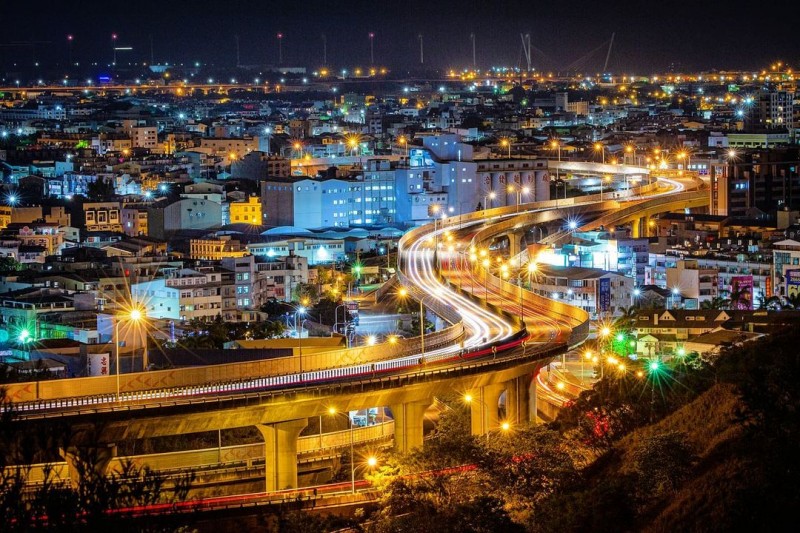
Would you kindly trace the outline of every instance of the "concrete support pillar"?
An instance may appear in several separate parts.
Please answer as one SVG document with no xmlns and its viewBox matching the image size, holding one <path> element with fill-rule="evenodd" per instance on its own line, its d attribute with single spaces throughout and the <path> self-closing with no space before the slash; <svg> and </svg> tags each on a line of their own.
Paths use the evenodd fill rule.
<svg viewBox="0 0 800 533">
<path fill-rule="evenodd" d="M 266 490 L 267 492 L 297 487 L 297 440 L 300 433 L 307 425 L 307 419 L 298 419 L 282 422 L 256 426 L 263 436 L 265 444 Z"/>
<path fill-rule="evenodd" d="M 632 221 L 632 238 L 640 238 L 642 234 L 641 228 L 642 226 L 643 218 L 639 217 Z"/>
<path fill-rule="evenodd" d="M 395 422 L 395 431 L 394 450 L 403 453 L 407 453 L 413 449 L 423 445 L 423 421 L 425 412 L 432 402 L 430 401 L 420 401 L 416 402 L 410 402 L 392 405 L 390 406 Z"/>
<path fill-rule="evenodd" d="M 517 255 L 520 251 L 520 243 L 523 233 L 512 232 L 508 234 L 509 244 L 509 257 L 513 257 Z"/>
<path fill-rule="evenodd" d="M 531 376 L 525 375 L 506 382 L 506 420 L 513 425 L 519 425 L 526 424 L 531 421 L 529 403 L 530 405 L 529 390 Z"/>
<path fill-rule="evenodd" d="M 528 416 L 530 421 L 535 425 L 538 423 L 538 409 L 537 384 L 538 370 L 530 380 L 528 387 Z"/>
<path fill-rule="evenodd" d="M 95 474 L 99 476 L 105 476 L 107 472 L 109 463 L 117 455 L 117 449 L 115 444 L 110 444 L 102 447 L 71 446 L 66 449 L 60 449 L 60 454 L 65 460 L 67 464 L 70 482 L 74 487 L 78 485 L 79 480 L 83 477 L 85 478 Z"/>
<path fill-rule="evenodd" d="M 470 404 L 471 418 L 471 433 L 474 435 L 482 435 L 498 428 L 500 424 L 499 409 L 499 398 L 506 389 L 506 384 L 495 384 L 478 388 L 468 392 L 471 398 Z"/>
</svg>

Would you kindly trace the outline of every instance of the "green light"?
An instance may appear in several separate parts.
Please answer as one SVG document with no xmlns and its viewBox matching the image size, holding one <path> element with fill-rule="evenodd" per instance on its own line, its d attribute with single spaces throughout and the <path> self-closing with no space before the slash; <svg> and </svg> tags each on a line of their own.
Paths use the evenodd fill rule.
<svg viewBox="0 0 800 533">
<path fill-rule="evenodd" d="M 19 336 L 19 341 L 24 343 L 29 341 L 30 340 L 30 332 L 26 329 L 24 329 L 20 331 Z"/>
<path fill-rule="evenodd" d="M 655 372 L 659 370 L 660 366 L 659 362 L 657 361 L 653 361 L 649 364 L 649 368 L 651 372 Z"/>
<path fill-rule="evenodd" d="M 677 350 L 677 355 L 682 357 L 686 355 L 686 353 L 685 348 L 682 347 Z"/>
<path fill-rule="evenodd" d="M 618 335 L 617 333 L 616 340 L 620 342 L 621 342 L 625 340 L 625 335 L 621 333 L 619 333 Z"/>
</svg>

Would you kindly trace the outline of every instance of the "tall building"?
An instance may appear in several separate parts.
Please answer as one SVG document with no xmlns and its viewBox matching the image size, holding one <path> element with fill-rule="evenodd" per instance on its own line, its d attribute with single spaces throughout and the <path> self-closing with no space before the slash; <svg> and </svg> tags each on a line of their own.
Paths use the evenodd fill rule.
<svg viewBox="0 0 800 533">
<path fill-rule="evenodd" d="M 761 90 L 755 95 L 752 109 L 747 117 L 746 126 L 750 129 L 758 130 L 771 129 L 788 129 L 790 133 L 793 131 L 793 115 L 794 111 L 793 106 L 794 94 L 788 91 L 780 90 Z"/>
<path fill-rule="evenodd" d="M 253 151 L 248 153 L 233 163 L 231 173 L 237 178 L 259 181 L 273 177 L 286 177 L 290 176 L 291 170 L 290 160 L 279 156 L 268 154 L 262 151 Z"/>
<path fill-rule="evenodd" d="M 738 151 L 733 157 L 728 157 L 725 167 L 721 169 L 715 165 L 711 167 L 710 180 L 711 210 L 712 214 L 726 216 L 752 216 L 759 212 L 770 213 L 785 207 L 794 208 L 800 206 L 800 181 L 798 152 L 796 148 Z"/>
</svg>

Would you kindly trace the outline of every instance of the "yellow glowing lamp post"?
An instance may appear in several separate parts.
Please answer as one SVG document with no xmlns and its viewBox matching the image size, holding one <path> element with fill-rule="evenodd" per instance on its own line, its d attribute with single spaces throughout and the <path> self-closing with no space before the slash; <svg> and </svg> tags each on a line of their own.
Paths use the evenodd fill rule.
<svg viewBox="0 0 800 533">
<path fill-rule="evenodd" d="M 354 426 L 351 418 L 347 412 L 342 412 L 341 414 L 347 417 L 349 429 L 350 437 L 350 452 L 351 474 L 351 492 L 355 494 L 355 476 L 354 453 L 354 436 L 353 434 Z M 329 415 L 334 416 L 340 413 L 334 407 L 330 407 L 328 410 Z"/>
<path fill-rule="evenodd" d="M 405 158 L 408 159 L 408 141 L 406 137 L 405 136 L 401 136 L 398 140 L 399 143 L 404 146 L 405 150 Z"/>
<path fill-rule="evenodd" d="M 506 148 L 507 146 L 508 152 L 508 157 L 511 158 L 511 143 L 509 139 L 505 138 L 501 139 L 500 143 L 502 147 Z"/>
<path fill-rule="evenodd" d="M 484 206 L 483 204 L 484 211 L 487 207 L 488 200 L 494 200 L 496 196 L 496 194 L 494 191 L 490 191 L 487 195 L 484 196 Z"/>
<path fill-rule="evenodd" d="M 595 152 L 601 152 L 602 156 L 602 163 L 605 164 L 605 153 L 604 146 L 601 142 L 597 142 L 593 145 Z"/>
<path fill-rule="evenodd" d="M 120 322 L 124 319 L 137 326 L 145 317 L 141 309 L 135 305 L 130 310 L 119 315 L 115 318 L 114 333 L 115 354 L 116 366 L 116 401 L 120 402 L 120 347 L 119 328 Z M 143 369 L 146 369 L 148 365 L 147 344 L 147 340 L 145 335 L 143 357 Z"/>
</svg>

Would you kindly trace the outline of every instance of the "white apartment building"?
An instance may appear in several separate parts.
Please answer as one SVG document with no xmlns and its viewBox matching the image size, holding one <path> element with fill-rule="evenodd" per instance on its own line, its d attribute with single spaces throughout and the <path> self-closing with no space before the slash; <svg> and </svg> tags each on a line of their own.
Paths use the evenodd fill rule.
<svg viewBox="0 0 800 533">
<path fill-rule="evenodd" d="M 214 269 L 192 269 L 185 268 L 168 271 L 165 277 L 131 285 L 131 295 L 134 300 L 143 302 L 146 308 L 148 317 L 156 319 L 168 319 L 186 321 L 196 318 L 206 320 L 213 319 L 222 312 L 222 272 Z"/>
<path fill-rule="evenodd" d="M 634 279 L 615 273 L 593 268 L 571 267 L 559 267 L 540 264 L 537 273 L 531 277 L 531 290 L 535 293 L 548 298 L 560 300 L 584 310 L 595 318 L 617 314 L 619 309 L 630 307 L 633 303 Z"/>
</svg>

